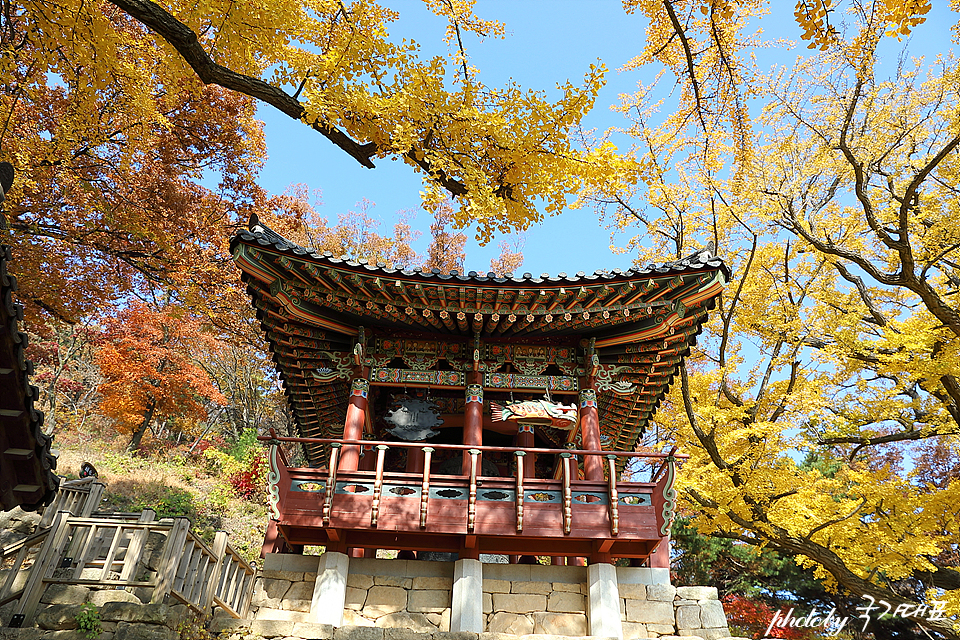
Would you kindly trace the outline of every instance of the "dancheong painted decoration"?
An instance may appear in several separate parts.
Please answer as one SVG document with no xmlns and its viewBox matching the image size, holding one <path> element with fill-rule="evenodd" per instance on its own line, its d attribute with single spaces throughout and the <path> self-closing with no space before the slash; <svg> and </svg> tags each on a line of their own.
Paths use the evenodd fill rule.
<svg viewBox="0 0 960 640">
<path fill-rule="evenodd" d="M 266 336 L 299 430 L 299 437 L 271 437 L 270 522 L 265 551 L 317 543 L 346 550 L 399 549 L 405 552 L 452 551 L 466 558 L 486 550 L 518 556 L 627 557 L 654 562 L 663 554 L 673 508 L 674 453 L 637 453 L 638 443 L 728 278 L 727 269 L 709 248 L 675 262 L 622 271 L 515 277 L 402 270 L 320 254 L 284 239 L 253 217 L 249 228 L 232 238 L 231 248 Z M 648 463 L 652 474 L 647 482 L 621 480 L 624 468 L 637 469 Z M 306 465 L 288 466 L 281 445 L 298 444 Z"/>
</svg>

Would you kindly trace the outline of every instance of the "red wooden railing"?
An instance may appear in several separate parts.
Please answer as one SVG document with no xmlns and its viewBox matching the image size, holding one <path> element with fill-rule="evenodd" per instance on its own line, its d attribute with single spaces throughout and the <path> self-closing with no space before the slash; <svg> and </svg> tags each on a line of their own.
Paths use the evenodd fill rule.
<svg viewBox="0 0 960 640">
<path fill-rule="evenodd" d="M 444 531 L 435 517 L 430 528 L 431 486 L 466 490 L 466 510 L 461 515 L 466 534 L 486 534 L 478 530 L 478 473 L 480 455 L 485 452 L 510 453 L 518 460 L 516 478 L 482 477 L 483 491 L 515 491 L 515 535 L 523 535 L 526 505 L 542 521 L 544 508 L 559 513 L 563 535 L 572 534 L 575 511 L 594 520 L 606 510 L 606 537 L 622 539 L 622 508 L 627 508 L 634 532 L 639 518 L 648 523 L 646 539 L 659 539 L 667 535 L 675 506 L 674 461 L 688 457 L 673 450 L 662 453 L 503 447 L 407 442 L 363 441 L 336 439 L 278 437 L 272 434 L 259 439 L 269 444 L 292 443 L 327 444 L 330 448 L 329 466 L 326 470 L 289 468 L 279 446 L 271 447 L 271 505 L 276 521 L 284 521 L 283 507 L 294 480 L 300 483 L 318 482 L 325 477 L 319 523 L 323 527 L 334 527 L 333 521 L 345 504 L 354 505 L 360 499 L 369 511 L 368 525 L 357 521 L 354 514 L 349 528 L 377 529 L 384 516 L 384 484 L 396 491 L 397 485 L 420 486 L 420 499 L 413 525 L 402 529 L 412 532 L 418 530 Z M 385 454 L 391 448 L 420 449 L 423 453 L 423 473 L 384 473 Z M 624 458 L 642 458 L 661 462 L 650 483 L 622 482 L 617 479 L 617 461 Z M 469 474 L 465 476 L 431 473 L 431 459 L 436 450 L 466 452 L 469 456 Z M 561 480 L 524 477 L 522 457 L 530 454 L 559 456 Z M 344 446 L 359 446 L 377 454 L 373 471 L 343 471 L 338 468 L 340 452 Z M 606 460 L 608 480 L 599 482 L 576 479 L 575 456 L 600 456 Z M 344 495 L 336 514 L 334 500 L 339 483 L 363 485 L 366 497 Z M 529 500 L 531 492 L 551 492 L 561 498 L 558 505 L 552 498 L 548 504 L 537 504 Z M 492 508 L 503 514 L 502 507 L 484 503 L 485 514 Z M 588 505 L 599 501 L 606 501 L 606 509 L 596 510 L 602 505 Z M 441 509 L 442 520 L 451 512 Z M 303 515 L 303 505 L 293 510 Z M 639 535 L 627 533 L 627 539 Z"/>
</svg>

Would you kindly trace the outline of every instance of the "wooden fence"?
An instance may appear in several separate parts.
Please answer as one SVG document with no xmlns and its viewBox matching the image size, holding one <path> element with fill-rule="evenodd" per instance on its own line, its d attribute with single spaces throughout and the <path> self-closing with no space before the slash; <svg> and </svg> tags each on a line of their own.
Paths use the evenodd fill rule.
<svg viewBox="0 0 960 640">
<path fill-rule="evenodd" d="M 94 477 L 61 482 L 55 501 L 45 509 L 35 533 L 24 539 L 0 549 L 0 606 L 19 599 L 23 594 L 26 580 L 33 565 L 36 561 L 38 551 L 49 533 L 51 524 L 58 511 L 65 511 L 75 516 L 90 517 L 98 507 L 104 491 L 105 485 Z"/>
<path fill-rule="evenodd" d="M 75 516 L 65 510 L 55 513 L 50 528 L 2 551 L 5 557 L 17 556 L 12 563 L 17 569 L 8 574 L 0 587 L 0 604 L 20 599 L 9 626 L 30 625 L 44 591 L 51 584 L 66 584 L 109 587 L 131 591 L 153 603 L 164 602 L 168 596 L 187 605 L 199 613 L 209 613 L 213 604 L 222 608 L 230 615 L 239 618 L 247 615 L 257 572 L 228 544 L 226 532 L 217 533 L 211 549 L 189 531 L 190 522 L 185 517 L 162 523 L 154 521 L 155 512 L 147 510 L 140 515 L 139 520 Z M 25 558 L 40 544 L 24 587 L 15 584 Z"/>
<path fill-rule="evenodd" d="M 37 529 L 46 529 L 50 527 L 54 518 L 58 512 L 65 511 L 75 516 L 89 517 L 98 509 L 105 487 L 104 483 L 93 477 L 61 482 L 55 502 L 46 507 Z"/>
<path fill-rule="evenodd" d="M 25 583 L 30 569 L 37 560 L 37 552 L 49 533 L 49 528 L 38 532 L 13 544 L 6 547 L 0 548 L 0 587 L 0 607 L 12 601 L 19 600 L 24 592 Z"/>
</svg>

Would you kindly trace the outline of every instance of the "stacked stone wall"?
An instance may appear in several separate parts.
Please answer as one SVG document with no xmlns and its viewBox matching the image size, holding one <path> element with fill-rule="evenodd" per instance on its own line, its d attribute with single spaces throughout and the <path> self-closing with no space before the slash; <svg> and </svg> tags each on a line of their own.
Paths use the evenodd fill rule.
<svg viewBox="0 0 960 640">
<path fill-rule="evenodd" d="M 348 576 L 343 625 L 372 626 L 387 628 L 404 628 L 419 632 L 449 631 L 450 626 L 452 578 L 443 576 L 422 576 L 408 577 L 356 574 Z"/>
<path fill-rule="evenodd" d="M 53 583 L 48 585 L 41 596 L 37 609 L 38 618 L 47 608 L 88 603 L 100 607 L 108 603 L 127 603 L 138 606 L 149 602 L 153 589 L 139 587 L 129 591 L 112 586 L 93 584 L 80 585 Z M 0 628 L 10 623 L 12 616 L 18 605 L 18 601 L 13 601 L 0 607 Z M 14 584 L 14 589 L 23 588 L 29 576 L 29 570 L 24 570 L 18 575 Z M 72 577 L 72 569 L 56 569 L 54 577 Z M 102 570 L 97 568 L 95 576 L 80 576 L 84 578 L 99 578 Z M 116 578 L 119 574 L 113 574 L 111 578 Z"/>
<path fill-rule="evenodd" d="M 387 628 L 343 626 L 338 628 L 328 625 L 264 620 L 258 621 L 219 619 L 212 622 L 211 632 L 218 635 L 220 640 L 262 640 L 266 639 L 299 640 L 485 640 L 618 640 L 599 636 L 582 636 L 576 637 L 541 634 L 514 635 L 495 632 L 439 632 L 427 633 L 401 628 Z M 661 637 L 660 640 L 703 640 L 697 636 L 685 636 L 671 635 Z M 724 638 L 724 640 L 750 640 L 746 638 Z"/>
<path fill-rule="evenodd" d="M 523 565 L 483 565 L 483 608 L 487 632 L 517 635 L 542 634 L 573 636 L 584 636 L 589 632 L 586 611 L 586 569 L 582 567 Z"/>
<path fill-rule="evenodd" d="M 146 604 L 135 602 L 106 601 L 96 607 L 100 622 L 101 632 L 94 640 L 179 640 L 181 636 L 181 625 L 190 623 L 192 616 L 186 605 Z M 90 640 L 79 628 L 77 617 L 84 604 L 53 604 L 42 610 L 36 617 L 37 627 L 20 629 L 3 629 L 7 633 L 0 634 L 0 640 Z"/>
<path fill-rule="evenodd" d="M 716 640 L 730 636 L 723 608 L 716 587 L 678 587 L 662 584 L 649 585 L 620 583 L 619 589 L 624 640 L 670 636 L 696 637 L 705 640 Z"/>
<path fill-rule="evenodd" d="M 453 563 L 393 560 L 352 559 L 348 576 L 343 619 L 343 626 L 353 626 L 409 629 L 420 632 L 449 631 Z M 259 620 L 277 620 L 307 623 L 317 576 L 319 557 L 287 554 L 271 554 L 265 559 L 264 568 L 256 585 L 251 605 L 252 617 Z"/>
<path fill-rule="evenodd" d="M 342 627 L 369 627 L 429 633 L 450 631 L 453 563 L 403 560 L 351 559 L 347 581 Z M 541 635 L 577 637 L 589 634 L 586 567 L 483 564 L 482 594 L 485 633 L 508 636 Z M 716 587 L 677 587 L 657 582 L 648 569 L 617 568 L 624 639 L 684 637 L 714 640 L 730 636 Z M 251 615 L 255 620 L 307 623 L 320 561 L 319 557 L 284 554 L 268 555 L 253 597 Z"/>
<path fill-rule="evenodd" d="M 318 556 L 304 556 L 293 554 L 270 554 L 265 560 L 263 569 L 256 582 L 251 602 L 250 616 L 257 619 L 280 620 L 295 622 L 308 622 L 309 615 L 318 568 L 319 560 Z"/>
<path fill-rule="evenodd" d="M 343 623 L 337 633 L 344 640 L 385 640 L 404 633 L 444 640 L 450 628 L 453 562 L 352 559 L 347 580 Z M 523 636 L 581 638 L 589 634 L 587 568 L 484 564 L 482 602 L 484 634 L 450 634 L 450 639 L 506 640 Z M 644 584 L 651 577 L 640 570 L 620 567 L 617 572 L 623 640 L 643 638 L 710 640 L 730 638 L 723 610 L 714 587 L 675 587 L 668 584 Z M 78 640 L 74 619 L 80 603 L 87 602 L 99 607 L 105 624 L 100 640 L 175 640 L 175 620 L 184 619 L 185 607 L 168 607 L 163 615 L 156 615 L 158 605 L 140 605 L 137 597 L 127 591 L 55 584 L 46 589 L 38 618 L 39 635 L 31 632 L 21 640 Z M 233 640 L 245 640 L 246 636 L 304 638 L 319 638 L 328 633 L 326 626 L 310 623 L 310 610 L 320 562 L 319 556 L 269 555 L 257 584 L 248 621 L 213 620 Z M 142 626 L 156 623 L 157 628 Z"/>
</svg>

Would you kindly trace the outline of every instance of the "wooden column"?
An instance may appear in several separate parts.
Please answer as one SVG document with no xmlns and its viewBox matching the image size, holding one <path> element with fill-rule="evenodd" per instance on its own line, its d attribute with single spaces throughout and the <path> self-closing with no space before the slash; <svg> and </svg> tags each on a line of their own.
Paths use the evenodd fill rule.
<svg viewBox="0 0 960 640">
<path fill-rule="evenodd" d="M 518 424 L 517 446 L 524 449 L 531 449 L 535 446 L 534 439 L 534 426 L 529 424 Z M 527 450 L 526 455 L 518 457 L 518 464 L 523 464 L 522 475 L 525 478 L 535 478 L 535 466 L 536 454 Z M 536 558 L 531 555 L 510 556 L 510 564 L 536 564 Z M 518 499 L 523 500 L 523 495 Z"/>
<path fill-rule="evenodd" d="M 649 566 L 655 568 L 670 568 L 670 536 L 668 535 L 662 539 L 656 550 L 649 556 Z"/>
<path fill-rule="evenodd" d="M 406 448 L 406 453 L 407 457 L 405 469 L 406 473 L 423 473 L 424 467 L 424 452 L 422 448 L 418 447 L 413 447 L 411 448 Z"/>
<path fill-rule="evenodd" d="M 374 471 L 376 463 L 376 454 L 372 447 L 365 445 L 359 460 L 358 470 L 363 471 Z M 364 439 L 373 439 L 369 434 L 365 434 Z"/>
<path fill-rule="evenodd" d="M 369 380 L 365 377 L 369 370 L 364 368 L 360 377 L 355 378 L 352 383 L 345 421 L 343 437 L 346 440 L 362 440 L 367 409 L 369 388 Z M 352 446 L 344 446 L 341 452 L 338 468 L 341 471 L 358 471 L 360 456 L 359 446 Z"/>
<path fill-rule="evenodd" d="M 463 431 L 463 445 L 482 446 L 483 404 L 483 389 L 480 383 L 481 375 L 478 371 L 468 374 L 468 382 L 465 392 L 464 424 Z M 471 459 L 470 454 L 464 452 L 461 474 L 465 476 L 470 475 Z M 478 475 L 482 475 L 482 456 L 478 461 Z"/>
<path fill-rule="evenodd" d="M 518 424 L 517 447 L 524 449 L 531 449 L 535 447 L 534 438 L 534 426 L 529 424 Z M 536 454 L 528 451 L 521 459 L 523 464 L 523 478 L 535 478 L 535 468 Z"/>
<path fill-rule="evenodd" d="M 582 445 L 585 450 L 601 450 L 599 421 L 596 391 L 593 387 L 593 378 L 588 378 L 587 388 L 583 388 L 579 393 L 580 416 L 580 430 Z M 585 456 L 583 466 L 585 480 L 604 480 L 603 462 L 600 456 Z"/>
<path fill-rule="evenodd" d="M 269 553 L 283 553 L 286 548 L 286 542 L 280 534 L 277 521 L 272 518 L 268 520 L 265 537 L 262 547 L 260 557 L 263 558 Z"/>
</svg>

